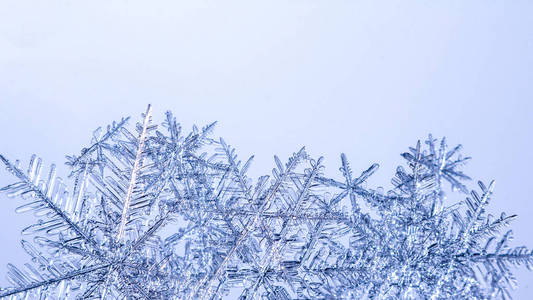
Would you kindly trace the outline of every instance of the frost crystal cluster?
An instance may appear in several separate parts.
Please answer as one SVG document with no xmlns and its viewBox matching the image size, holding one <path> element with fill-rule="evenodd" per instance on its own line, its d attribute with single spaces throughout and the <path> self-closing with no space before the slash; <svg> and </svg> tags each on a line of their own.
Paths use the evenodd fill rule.
<svg viewBox="0 0 533 300">
<path fill-rule="evenodd" d="M 0 159 L 17 181 L 1 190 L 11 197 L 18 197 L 23 202 L 15 211 L 34 213 L 36 222 L 22 230 L 22 247 L 32 260 L 22 266 L 7 265 L 7 277 L 13 286 L 0 289 L 0 298 L 17 299 L 215 299 L 225 298 L 256 299 L 489 299 L 510 297 L 509 290 L 517 284 L 510 268 L 516 265 L 533 266 L 533 253 L 524 247 L 510 248 L 511 231 L 501 231 L 516 215 L 492 217 L 486 211 L 494 185 L 480 183 L 477 189 L 469 192 L 464 182 L 470 178 L 458 170 L 469 159 L 459 154 L 460 146 L 448 148 L 444 140 L 438 141 L 431 137 L 402 154 L 407 166 L 397 168 L 390 191 L 369 188 L 365 182 L 379 167 L 376 163 L 360 173 L 352 172 L 346 155 L 341 155 L 340 174 L 335 178 L 325 177 L 321 158 L 313 160 L 303 148 L 284 161 L 276 157 L 272 174 L 253 181 L 246 174 L 252 160 L 239 161 L 234 149 L 224 142 L 210 137 L 214 124 L 185 133 L 169 111 L 161 127 L 152 124 L 150 106 L 141 121 L 129 130 L 127 118 L 95 132 L 91 145 L 83 149 L 79 155 L 67 156 L 67 165 L 72 169 L 67 181 L 56 177 L 54 165 L 45 171 L 40 159 L 33 156 L 27 168 L 1 155 Z M 448 203 L 444 191 L 450 190 L 459 196 L 462 202 Z"/>
</svg>

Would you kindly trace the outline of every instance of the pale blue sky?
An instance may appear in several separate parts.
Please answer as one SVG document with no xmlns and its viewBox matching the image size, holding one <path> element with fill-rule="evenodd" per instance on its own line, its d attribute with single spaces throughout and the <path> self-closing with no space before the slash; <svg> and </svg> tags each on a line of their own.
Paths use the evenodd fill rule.
<svg viewBox="0 0 533 300">
<path fill-rule="evenodd" d="M 76 153 L 88 143 L 93 129 L 127 114 L 137 118 L 149 102 L 153 104 L 155 121 L 161 121 L 165 110 L 171 109 L 185 126 L 219 120 L 215 135 L 222 136 L 239 150 L 242 157 L 256 154 L 252 175 L 270 172 L 273 153 L 285 157 L 303 145 L 314 155 L 325 155 L 330 174 L 337 172 L 340 152 L 345 152 L 356 170 L 361 170 L 376 162 L 382 167 L 369 184 L 388 186 L 396 165 L 401 163 L 400 153 L 431 132 L 437 136 L 447 135 L 451 144 L 464 144 L 464 153 L 474 158 L 465 171 L 477 179 L 497 181 L 492 211 L 520 214 L 513 226 L 517 243 L 533 248 L 532 158 L 533 134 L 533 2 L 527 1 L 153 1 L 4 1 L 0 3 L 0 152 L 11 158 L 22 158 L 26 163 L 33 152 L 41 155 L 47 163 L 63 163 L 65 154 Z M 8 261 L 19 263 L 26 261 L 18 244 L 19 232 L 32 218 L 15 214 L 16 203 L 2 195 L 1 227 L 0 273 Z M 514 294 L 517 299 L 527 299 L 533 292 L 533 274 L 520 269 L 517 273 L 522 287 Z M 8 173 L 0 170 L 0 184 L 11 182 Z"/>
</svg>

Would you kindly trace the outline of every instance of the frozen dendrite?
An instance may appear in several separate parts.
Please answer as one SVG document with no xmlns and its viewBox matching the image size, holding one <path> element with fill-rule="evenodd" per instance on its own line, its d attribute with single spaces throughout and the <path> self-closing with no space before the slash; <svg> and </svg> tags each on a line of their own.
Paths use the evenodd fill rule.
<svg viewBox="0 0 533 300">
<path fill-rule="evenodd" d="M 485 212 L 494 185 L 479 183 L 479 192 L 471 191 L 463 202 L 447 203 L 444 190 L 468 194 L 464 181 L 470 179 L 458 169 L 469 159 L 459 156 L 460 146 L 448 149 L 444 140 L 438 142 L 430 136 L 423 147 L 420 142 L 403 155 L 408 168 L 398 167 L 390 191 L 368 188 L 364 182 L 379 168 L 376 163 L 358 176 L 351 171 L 346 156 L 341 154 L 340 177 L 334 178 L 324 177 L 322 159 L 311 159 L 302 148 L 284 163 L 276 157 L 272 176 L 262 176 L 254 182 L 246 175 L 252 159 L 242 163 L 233 149 L 222 140 L 213 140 L 209 134 L 215 124 L 185 134 L 170 112 L 160 129 L 151 123 L 151 107 L 132 131 L 126 127 L 127 119 L 96 131 L 90 146 L 82 150 L 80 155 L 66 157 L 71 172 L 66 182 L 56 177 L 54 165 L 44 174 L 41 160 L 33 157 L 26 171 L 0 154 L 0 159 L 18 181 L 0 190 L 11 196 L 21 198 L 23 202 L 16 212 L 32 211 L 37 221 L 23 230 L 22 246 L 32 259 L 21 268 L 8 264 L 7 277 L 13 286 L 0 289 L 0 297 L 15 299 L 93 299 L 216 299 L 241 295 L 241 299 L 479 299 L 506 298 L 515 281 L 510 269 L 514 265 L 533 266 L 533 253 L 524 247 L 510 248 L 511 231 L 498 234 L 515 216 L 492 217 Z"/>
</svg>

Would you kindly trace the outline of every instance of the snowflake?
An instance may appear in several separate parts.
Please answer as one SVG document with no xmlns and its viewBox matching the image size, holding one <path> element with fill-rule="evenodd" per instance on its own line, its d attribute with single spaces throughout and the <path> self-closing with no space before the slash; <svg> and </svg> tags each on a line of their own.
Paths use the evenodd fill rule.
<svg viewBox="0 0 533 300">
<path fill-rule="evenodd" d="M 510 267 L 517 265 L 533 266 L 533 252 L 523 247 L 510 248 L 511 231 L 499 233 L 516 215 L 493 217 L 486 212 L 494 185 L 479 183 L 479 191 L 469 191 L 465 183 L 470 178 L 459 170 L 469 158 L 459 155 L 460 146 L 449 149 L 444 139 L 439 142 L 430 136 L 424 146 L 419 142 L 402 155 L 408 165 L 397 168 L 390 191 L 368 188 L 365 182 L 379 167 L 375 163 L 358 176 L 353 174 L 345 154 L 341 155 L 340 177 L 336 178 L 325 177 L 321 158 L 313 159 L 301 148 L 284 163 L 276 156 L 272 176 L 263 176 L 254 181 L 246 175 L 253 157 L 242 163 L 230 145 L 210 137 L 214 124 L 185 133 L 169 111 L 160 131 L 151 121 L 151 106 L 132 130 L 127 128 L 129 117 L 95 132 L 90 146 L 81 150 L 81 155 L 67 156 L 67 164 L 72 169 L 66 182 L 56 176 L 54 165 L 43 177 L 42 161 L 33 156 L 26 172 L 19 165 L 0 155 L 0 159 L 18 181 L 1 189 L 11 197 L 20 197 L 24 203 L 16 209 L 18 213 L 32 211 L 38 221 L 22 230 L 22 247 L 32 260 L 21 268 L 8 264 L 7 277 L 13 286 L 0 289 L 0 297 L 15 299 L 39 298 L 44 299 L 217 299 L 239 295 L 243 299 L 473 299 L 507 298 L 516 284 Z M 465 195 L 463 201 L 451 203 L 444 194 L 451 189 L 453 195 Z"/>
</svg>

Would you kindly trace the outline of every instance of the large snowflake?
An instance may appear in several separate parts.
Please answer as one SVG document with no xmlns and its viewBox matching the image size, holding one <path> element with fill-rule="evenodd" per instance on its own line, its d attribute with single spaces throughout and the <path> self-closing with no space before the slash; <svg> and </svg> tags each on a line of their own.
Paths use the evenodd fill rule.
<svg viewBox="0 0 533 300">
<path fill-rule="evenodd" d="M 358 176 L 351 171 L 346 155 L 341 155 L 340 177 L 334 178 L 324 177 L 322 159 L 311 159 L 302 148 L 284 163 L 276 157 L 272 176 L 262 176 L 253 182 L 246 174 L 253 158 L 242 163 L 228 143 L 209 137 L 214 124 L 185 134 L 169 111 L 161 130 L 151 123 L 151 110 L 149 106 L 142 120 L 132 130 L 126 128 L 128 118 L 95 132 L 92 143 L 78 155 L 66 157 L 71 172 L 66 182 L 56 177 L 54 165 L 44 175 L 41 160 L 33 156 L 26 171 L 0 154 L 0 159 L 18 181 L 0 190 L 12 197 L 18 196 L 23 202 L 16 212 L 32 211 L 38 221 L 22 230 L 22 246 L 32 260 L 19 269 L 9 263 L 7 277 L 13 286 L 0 289 L 0 296 L 15 299 L 39 298 L 44 299 L 218 299 L 226 296 L 247 299 L 471 299 L 506 298 L 516 282 L 509 268 L 514 265 L 533 266 L 533 253 L 524 247 L 510 248 L 511 231 L 499 233 L 515 216 L 493 217 L 485 213 L 494 185 L 479 183 L 479 192 L 471 191 L 464 201 L 452 203 L 444 194 L 451 188 L 453 195 L 468 194 L 464 181 L 470 179 L 458 169 L 469 159 L 459 155 L 460 146 L 449 149 L 443 139 L 439 142 L 430 136 L 424 146 L 419 142 L 404 155 L 408 167 L 398 167 L 390 191 L 368 188 L 364 183 L 379 167 L 375 163 Z"/>
</svg>

